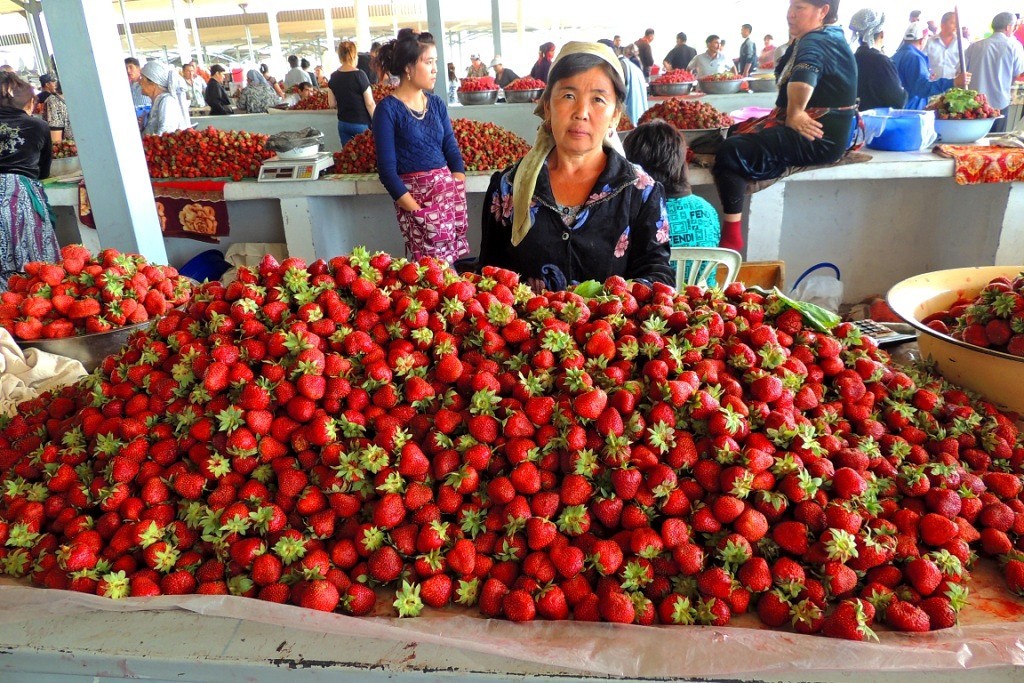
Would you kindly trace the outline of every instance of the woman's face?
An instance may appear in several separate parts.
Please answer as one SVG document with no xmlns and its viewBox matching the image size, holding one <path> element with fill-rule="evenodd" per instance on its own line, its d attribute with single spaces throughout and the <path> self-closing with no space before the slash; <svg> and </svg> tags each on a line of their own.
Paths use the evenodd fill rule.
<svg viewBox="0 0 1024 683">
<path fill-rule="evenodd" d="M 583 156 L 600 149 L 609 131 L 617 126 L 619 115 L 616 110 L 616 94 L 611 80 L 602 68 L 596 67 L 561 80 L 554 84 L 550 99 L 545 104 L 546 117 L 551 123 L 552 134 L 559 152 L 573 156 Z"/>
<path fill-rule="evenodd" d="M 812 31 L 821 28 L 825 18 L 830 10 L 830 6 L 826 4 L 818 7 L 805 0 L 790 0 L 787 16 L 788 25 L 791 38 L 799 38 Z"/>
<path fill-rule="evenodd" d="M 158 90 L 159 90 L 158 86 L 152 81 L 145 76 L 141 76 L 140 81 L 140 89 L 144 95 L 153 99 L 159 94 Z"/>
<path fill-rule="evenodd" d="M 431 45 L 420 55 L 418 60 L 407 69 L 407 73 L 412 84 L 420 89 L 427 90 L 433 90 L 437 74 L 437 51 L 435 46 Z"/>
</svg>

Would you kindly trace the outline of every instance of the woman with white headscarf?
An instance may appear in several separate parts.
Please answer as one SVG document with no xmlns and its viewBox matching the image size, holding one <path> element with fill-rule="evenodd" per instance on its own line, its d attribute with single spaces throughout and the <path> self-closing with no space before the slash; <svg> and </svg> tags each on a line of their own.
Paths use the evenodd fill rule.
<svg viewBox="0 0 1024 683">
<path fill-rule="evenodd" d="M 239 107 L 248 113 L 266 113 L 268 108 L 278 103 L 278 98 L 273 88 L 260 72 L 251 68 L 247 73 L 247 86 L 242 90 L 238 103 Z"/>
<path fill-rule="evenodd" d="M 153 104 L 143 134 L 154 135 L 190 128 L 191 124 L 187 94 L 187 85 L 176 71 L 163 62 L 148 61 L 141 71 L 141 87 L 143 94 L 151 98 Z"/>
<path fill-rule="evenodd" d="M 616 129 L 623 110 L 626 94 L 621 63 L 610 47 L 596 43 L 571 42 L 565 45 L 552 65 L 537 112 L 543 119 L 534 147 L 521 161 L 493 175 L 484 203 L 480 266 L 494 265 L 516 271 L 535 288 L 561 289 L 575 281 L 594 279 L 602 281 L 613 275 L 673 285 L 676 276 L 670 266 L 669 228 L 663 186 L 623 156 Z"/>
<path fill-rule="evenodd" d="M 885 14 L 871 9 L 862 9 L 855 13 L 851 19 L 849 27 L 859 42 L 859 46 L 854 55 L 858 69 L 858 88 L 859 110 L 864 111 L 881 107 L 902 108 L 906 102 L 907 95 L 901 84 L 897 70 L 891 59 L 881 51 L 884 40 L 884 33 L 882 28 L 885 18 Z"/>
</svg>

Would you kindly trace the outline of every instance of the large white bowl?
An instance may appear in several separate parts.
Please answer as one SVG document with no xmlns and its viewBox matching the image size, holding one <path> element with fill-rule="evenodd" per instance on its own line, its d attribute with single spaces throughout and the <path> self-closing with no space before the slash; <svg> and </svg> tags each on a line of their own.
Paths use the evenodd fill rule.
<svg viewBox="0 0 1024 683">
<path fill-rule="evenodd" d="M 976 142 L 988 134 L 997 119 L 1002 118 L 1001 114 L 997 117 L 984 119 L 935 119 L 935 130 L 941 143 L 956 144 L 964 144 Z"/>
<path fill-rule="evenodd" d="M 1012 278 L 1024 270 L 1024 266 L 991 266 L 936 271 L 908 278 L 892 287 L 887 294 L 888 301 L 895 313 L 915 328 L 922 357 L 934 359 L 940 373 L 950 382 L 976 392 L 1002 408 L 1024 414 L 1024 359 L 1008 354 L 971 345 L 935 331 L 923 324 L 921 320 L 934 313 L 950 308 L 958 299 L 975 297 L 994 277 L 1005 276 Z"/>
</svg>

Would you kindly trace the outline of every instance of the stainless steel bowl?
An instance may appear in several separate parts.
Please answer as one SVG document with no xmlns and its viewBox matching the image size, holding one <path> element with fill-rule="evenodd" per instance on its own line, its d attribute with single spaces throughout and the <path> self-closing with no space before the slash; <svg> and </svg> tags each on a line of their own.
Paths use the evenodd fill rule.
<svg viewBox="0 0 1024 683">
<path fill-rule="evenodd" d="M 652 94 L 656 96 L 675 96 L 686 95 L 692 92 L 697 82 L 660 83 L 653 81 L 650 85 Z"/>
<path fill-rule="evenodd" d="M 510 90 L 506 89 L 504 91 L 506 102 L 511 103 L 531 103 L 539 99 L 543 92 L 543 89 Z"/>
<path fill-rule="evenodd" d="M 748 87 L 753 92 L 774 92 L 778 90 L 774 75 L 770 78 L 750 78 L 748 81 Z"/>
<path fill-rule="evenodd" d="M 717 95 L 732 94 L 739 93 L 743 79 L 733 79 L 735 80 L 715 81 L 699 81 L 700 88 L 704 93 Z"/>
<path fill-rule="evenodd" d="M 81 362 L 88 373 L 92 372 L 109 355 L 118 353 L 127 343 L 130 336 L 134 333 L 148 328 L 154 321 L 150 320 L 145 322 L 105 332 L 57 339 L 49 339 L 30 341 L 18 341 L 19 346 L 25 350 L 32 348 L 58 355 L 72 358 Z"/>
<path fill-rule="evenodd" d="M 720 128 L 696 129 L 680 129 L 681 132 L 689 145 L 695 140 L 710 133 L 717 133 L 723 138 L 725 138 L 729 127 L 722 127 Z"/>
<path fill-rule="evenodd" d="M 461 91 L 457 92 L 459 101 L 463 105 L 479 105 L 496 104 L 498 93 L 497 89 L 488 91 L 477 91 L 465 92 Z"/>
</svg>

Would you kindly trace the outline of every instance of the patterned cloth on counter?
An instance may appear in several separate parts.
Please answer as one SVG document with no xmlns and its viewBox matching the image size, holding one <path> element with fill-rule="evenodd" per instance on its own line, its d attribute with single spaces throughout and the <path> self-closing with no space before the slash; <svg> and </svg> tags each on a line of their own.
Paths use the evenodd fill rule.
<svg viewBox="0 0 1024 683">
<path fill-rule="evenodd" d="M 205 180 L 181 180 L 177 181 L 153 181 L 154 198 L 162 232 L 165 237 L 187 238 L 207 242 L 218 243 L 220 237 L 228 236 L 230 229 L 227 206 L 224 197 L 225 181 Z M 84 181 L 79 184 L 79 219 L 84 226 L 96 227 Z"/>
<path fill-rule="evenodd" d="M 989 146 L 944 144 L 936 146 L 933 151 L 940 156 L 953 158 L 955 166 L 955 181 L 960 185 L 990 183 L 1024 181 L 1024 149 Z"/>
</svg>

